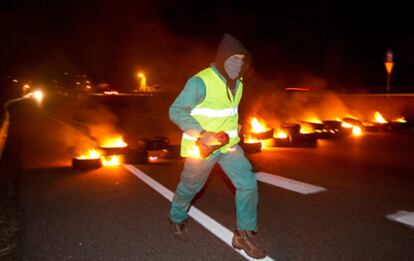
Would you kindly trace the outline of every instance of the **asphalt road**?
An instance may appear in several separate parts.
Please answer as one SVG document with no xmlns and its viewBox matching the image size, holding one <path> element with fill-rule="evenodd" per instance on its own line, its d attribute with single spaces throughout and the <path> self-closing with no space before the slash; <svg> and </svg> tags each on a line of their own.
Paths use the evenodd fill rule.
<svg viewBox="0 0 414 261">
<path fill-rule="evenodd" d="M 395 132 L 373 133 L 357 138 L 352 137 L 328 140 L 318 140 L 317 148 L 278 148 L 248 155 L 256 172 L 264 172 L 322 187 L 327 190 L 311 194 L 302 194 L 259 181 L 260 204 L 259 209 L 259 238 L 271 258 L 278 260 L 414 260 L 414 228 L 392 220 L 386 217 L 399 211 L 414 212 L 414 130 Z M 21 132 L 21 139 L 25 147 L 24 153 L 25 167 L 19 182 L 20 219 L 21 225 L 19 254 L 21 260 L 244 260 L 242 256 L 194 220 L 189 222 L 190 242 L 175 241 L 167 217 L 170 202 L 122 166 L 115 168 L 102 168 L 91 171 L 79 171 L 71 168 L 70 161 L 74 151 L 63 147 L 62 129 L 42 114 L 31 111 L 31 115 L 21 114 L 14 123 Z M 195 201 L 193 205 L 231 231 L 235 226 L 234 189 L 220 168 L 215 167 L 207 184 Z M 183 163 L 181 159 L 160 164 L 140 164 L 134 166 L 171 191 L 175 190 Z M 31 127 L 29 133 L 21 130 L 29 122 Z"/>
</svg>

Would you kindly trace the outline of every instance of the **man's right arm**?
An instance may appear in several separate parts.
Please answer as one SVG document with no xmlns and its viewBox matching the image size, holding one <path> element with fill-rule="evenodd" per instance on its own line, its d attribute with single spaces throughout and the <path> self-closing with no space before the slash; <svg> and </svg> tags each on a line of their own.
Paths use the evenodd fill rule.
<svg viewBox="0 0 414 261">
<path fill-rule="evenodd" d="M 191 115 L 191 110 L 201 103 L 205 98 L 206 92 L 206 88 L 204 82 L 198 77 L 191 77 L 187 82 L 183 89 L 169 109 L 169 117 L 182 131 L 191 136 L 196 137 L 204 130 L 200 125 Z"/>
</svg>

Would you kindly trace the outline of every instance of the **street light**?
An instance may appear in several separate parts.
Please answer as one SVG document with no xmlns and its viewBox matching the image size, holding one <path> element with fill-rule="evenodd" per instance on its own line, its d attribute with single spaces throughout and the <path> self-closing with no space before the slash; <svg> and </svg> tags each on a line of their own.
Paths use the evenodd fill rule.
<svg viewBox="0 0 414 261">
<path fill-rule="evenodd" d="M 4 102 L 4 108 L 5 116 L 2 123 L 0 131 L 0 160 L 2 157 L 2 155 L 5 143 L 8 133 L 9 126 L 10 120 L 10 114 L 8 110 L 8 107 L 13 103 L 14 103 L 30 98 L 31 98 L 35 99 L 39 104 L 42 100 L 44 95 L 43 95 L 42 91 L 38 90 L 33 92 L 32 92 L 25 95 L 21 97 L 8 100 L 5 104 Z"/>
<path fill-rule="evenodd" d="M 387 93 L 389 93 L 391 92 L 390 79 L 392 71 L 394 64 L 394 56 L 392 51 L 390 50 L 389 50 L 386 52 L 384 64 L 386 69 L 387 75 L 387 80 L 386 89 Z"/>
<path fill-rule="evenodd" d="M 139 91 L 146 92 L 146 88 L 147 86 L 146 82 L 146 78 L 144 74 L 145 73 L 139 72 L 138 72 L 137 76 L 140 81 L 139 84 Z"/>
</svg>

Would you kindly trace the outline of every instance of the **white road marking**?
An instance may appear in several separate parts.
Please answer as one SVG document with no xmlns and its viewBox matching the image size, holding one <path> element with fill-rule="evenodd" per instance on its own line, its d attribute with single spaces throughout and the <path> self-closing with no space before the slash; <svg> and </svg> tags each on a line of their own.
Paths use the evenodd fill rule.
<svg viewBox="0 0 414 261">
<path fill-rule="evenodd" d="M 241 255 L 248 260 L 257 260 L 259 259 L 253 259 L 247 255 L 244 251 L 238 250 L 232 247 L 232 243 L 233 232 L 232 232 L 213 219 L 208 216 L 198 209 L 196 207 L 192 206 L 189 211 L 189 215 L 195 220 L 233 249 Z M 124 167 L 144 182 L 163 196 L 171 202 L 173 197 L 173 192 L 172 192 L 137 168 L 135 166 L 126 164 Z M 267 256 L 260 260 L 264 260 L 269 261 L 273 260 L 271 257 Z"/>
<path fill-rule="evenodd" d="M 387 215 L 387 218 L 391 220 L 392 220 L 414 227 L 414 212 L 402 211 L 398 211 L 394 214 Z"/>
<path fill-rule="evenodd" d="M 271 174 L 263 172 L 259 172 L 255 173 L 257 180 L 263 182 L 279 187 L 296 192 L 303 194 L 308 194 L 315 193 L 327 190 L 326 188 L 321 187 L 309 184 L 291 179 Z"/>
</svg>

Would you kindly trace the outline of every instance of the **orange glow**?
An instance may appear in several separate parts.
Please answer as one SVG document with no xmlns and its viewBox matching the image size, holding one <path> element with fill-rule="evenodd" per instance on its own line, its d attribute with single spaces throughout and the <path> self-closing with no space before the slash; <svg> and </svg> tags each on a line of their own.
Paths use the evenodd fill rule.
<svg viewBox="0 0 414 261">
<path fill-rule="evenodd" d="M 122 147 L 126 147 L 128 144 L 124 141 L 122 136 L 115 136 L 117 137 L 105 138 L 103 141 L 101 147 L 104 148 L 109 148 Z"/>
<path fill-rule="evenodd" d="M 120 93 L 116 91 L 105 91 L 104 94 L 107 95 L 117 95 Z M 90 85 L 89 88 L 87 89 L 90 89 Z"/>
<path fill-rule="evenodd" d="M 354 126 L 351 124 L 346 122 L 342 122 L 341 125 L 343 128 L 351 128 Z"/>
<path fill-rule="evenodd" d="M 394 63 L 392 62 L 384 62 L 386 69 L 387 73 L 390 74 L 391 74 L 393 67 Z"/>
<path fill-rule="evenodd" d="M 251 126 L 251 128 L 252 132 L 257 133 L 264 132 L 270 129 L 264 123 L 259 121 L 258 119 L 254 117 L 250 122 Z"/>
<path fill-rule="evenodd" d="M 87 153 L 83 154 L 82 155 L 77 157 L 77 159 L 99 159 L 101 156 L 100 152 L 94 149 L 89 149 Z"/>
<path fill-rule="evenodd" d="M 115 155 L 113 156 L 102 157 L 102 162 L 103 166 L 110 166 L 108 167 L 119 166 L 121 163 L 121 157 Z"/>
<path fill-rule="evenodd" d="M 374 115 L 375 119 L 374 121 L 378 123 L 388 123 L 388 121 L 386 121 L 383 117 L 380 112 L 376 111 Z"/>
<path fill-rule="evenodd" d="M 189 149 L 188 153 L 190 157 L 194 158 L 201 159 L 201 155 L 200 148 L 196 145 L 194 145 L 193 148 Z"/>
<path fill-rule="evenodd" d="M 361 128 L 357 126 L 353 126 L 352 129 L 352 134 L 355 136 L 361 136 L 362 134 L 362 130 Z"/>
<path fill-rule="evenodd" d="M 400 117 L 395 120 L 393 121 L 401 123 L 406 123 L 406 121 L 404 117 Z"/>
<path fill-rule="evenodd" d="M 244 136 L 244 143 L 256 143 L 260 141 L 256 138 L 254 137 L 253 137 L 249 134 L 246 136 Z"/>
<path fill-rule="evenodd" d="M 274 138 L 282 138 L 280 139 L 288 138 L 288 136 L 284 131 L 280 130 L 277 130 L 279 131 L 275 134 L 277 135 L 274 135 Z"/>
<path fill-rule="evenodd" d="M 305 120 L 306 122 L 315 123 L 323 123 L 320 119 L 314 116 L 310 117 Z"/>
</svg>

